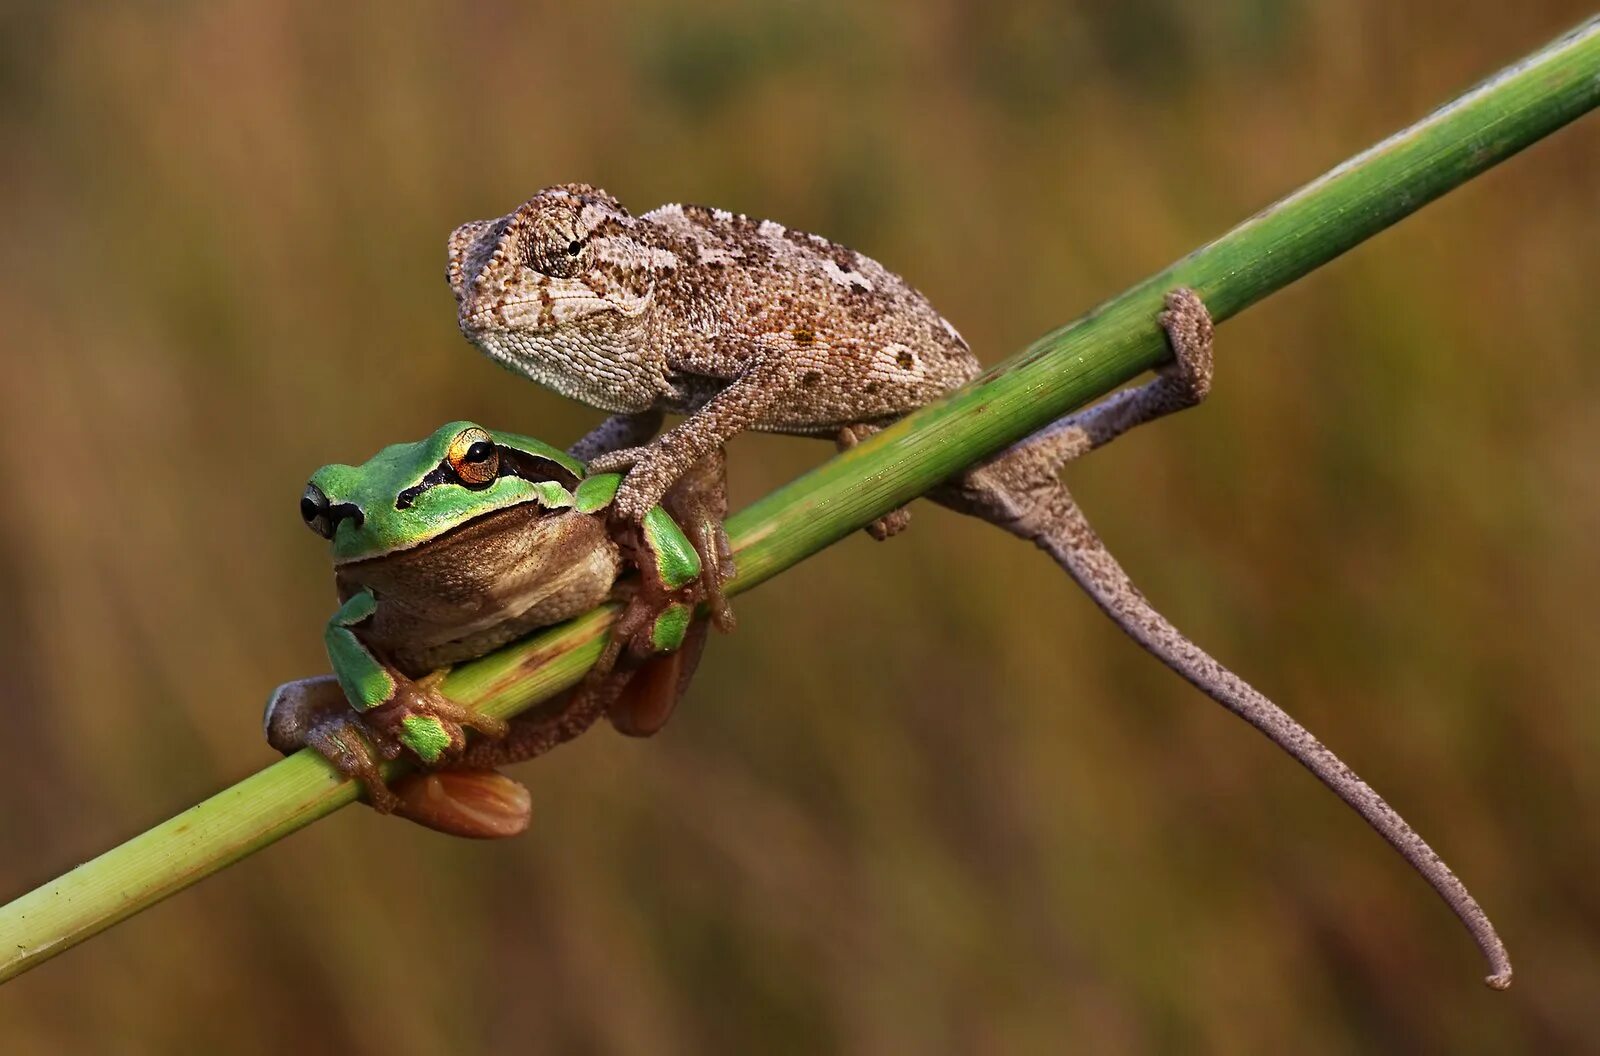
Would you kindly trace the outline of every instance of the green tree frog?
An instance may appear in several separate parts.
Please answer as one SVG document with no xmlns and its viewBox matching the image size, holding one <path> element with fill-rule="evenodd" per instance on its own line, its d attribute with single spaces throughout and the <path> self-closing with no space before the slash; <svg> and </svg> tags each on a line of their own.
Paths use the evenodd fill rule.
<svg viewBox="0 0 1600 1056">
<path fill-rule="evenodd" d="M 444 425 L 423 441 L 388 446 L 360 466 L 327 465 L 312 475 L 299 505 L 307 526 L 330 541 L 339 605 L 323 634 L 334 675 L 280 685 L 268 702 L 264 722 L 270 744 L 286 753 L 309 746 L 366 786 L 371 805 L 462 836 L 508 835 L 527 825 L 527 792 L 492 768 L 542 753 L 587 728 L 603 713 L 624 733 L 647 736 L 664 725 L 697 660 L 705 629 L 693 611 L 731 567 L 720 525 L 726 509 L 720 451 L 645 517 L 639 544 L 613 539 L 606 517 L 621 478 L 616 474 L 586 475 L 582 461 L 538 440 L 459 421 Z M 556 707 L 506 723 L 453 702 L 438 689 L 445 669 L 615 598 L 628 599 L 606 653 L 589 677 Z M 389 788 L 378 762 L 403 756 L 426 769 L 456 771 L 448 782 L 402 781 Z M 617 582 L 633 553 L 652 555 L 639 578 Z M 484 735 L 468 745 L 467 728 Z M 658 659 L 662 668 L 639 678 Z"/>
</svg>

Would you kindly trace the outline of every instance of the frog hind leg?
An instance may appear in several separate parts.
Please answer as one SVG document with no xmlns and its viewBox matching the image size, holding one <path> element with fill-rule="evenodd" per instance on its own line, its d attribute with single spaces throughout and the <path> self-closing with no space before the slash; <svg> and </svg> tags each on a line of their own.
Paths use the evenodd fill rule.
<svg viewBox="0 0 1600 1056">
<path fill-rule="evenodd" d="M 1512 978 L 1508 955 L 1490 920 L 1464 885 L 1413 829 L 1369 786 L 1289 714 L 1190 641 L 1146 600 L 1095 532 L 1057 475 L 1063 465 L 1137 426 L 1201 402 L 1211 383 L 1211 320 L 1199 298 L 1189 290 L 1170 292 L 1160 320 L 1174 351 L 1174 362 L 1160 370 L 1156 379 L 1068 417 L 990 459 L 929 495 L 938 502 L 995 524 L 1045 550 L 1131 638 L 1190 683 L 1247 722 L 1299 762 L 1370 824 L 1440 894 L 1475 940 L 1489 966 L 1488 985 L 1503 990 Z"/>
<path fill-rule="evenodd" d="M 460 756 L 442 763 L 441 769 L 492 769 L 537 757 L 585 732 L 606 713 L 609 705 L 625 683 L 619 671 L 591 682 L 588 678 L 534 713 L 516 716 L 509 722 L 506 734 L 498 739 L 478 739 L 470 742 Z"/>
<path fill-rule="evenodd" d="M 583 734 L 604 715 L 623 734 L 640 737 L 653 735 L 666 724 L 694 674 L 707 637 L 706 620 L 696 620 L 686 629 L 681 643 L 673 651 L 639 658 L 630 654 L 612 668 L 602 671 L 598 662 L 582 682 L 536 712 L 513 717 L 503 738 L 471 740 L 460 755 L 441 763 L 441 770 L 491 769 L 531 759 Z"/>
<path fill-rule="evenodd" d="M 461 768 L 410 772 L 397 779 L 391 786 L 395 815 L 447 835 L 476 839 L 500 839 L 520 834 L 528 828 L 532 811 L 530 790 L 514 779 L 491 768 Z"/>
<path fill-rule="evenodd" d="M 651 737 L 666 725 L 687 688 L 698 665 L 707 637 L 707 621 L 698 620 L 691 624 L 679 649 L 669 653 L 648 658 L 631 671 L 618 671 L 614 673 L 621 683 L 607 707 L 606 714 L 613 727 L 626 736 Z"/>
</svg>

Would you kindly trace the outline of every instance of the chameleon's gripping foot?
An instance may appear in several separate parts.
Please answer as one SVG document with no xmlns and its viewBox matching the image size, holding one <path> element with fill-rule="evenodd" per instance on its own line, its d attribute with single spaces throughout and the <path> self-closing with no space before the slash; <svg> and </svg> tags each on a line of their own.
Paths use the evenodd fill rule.
<svg viewBox="0 0 1600 1056">
<path fill-rule="evenodd" d="M 1196 292 L 1186 287 L 1179 287 L 1168 292 L 1164 297 L 1165 310 L 1158 314 L 1157 321 L 1166 334 L 1174 356 L 1173 362 L 1164 365 L 1156 371 L 1161 377 L 1175 381 L 1181 407 L 1193 406 L 1203 401 L 1211 389 L 1214 365 L 1213 348 L 1214 324 L 1209 312 Z M 1151 416 L 1159 417 L 1164 411 Z"/>
</svg>

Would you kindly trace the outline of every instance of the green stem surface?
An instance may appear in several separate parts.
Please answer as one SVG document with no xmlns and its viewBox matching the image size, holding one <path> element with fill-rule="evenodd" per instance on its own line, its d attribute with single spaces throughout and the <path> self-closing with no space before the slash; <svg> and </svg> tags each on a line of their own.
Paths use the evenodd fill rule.
<svg viewBox="0 0 1600 1056">
<path fill-rule="evenodd" d="M 1155 320 L 1165 290 L 1181 285 L 1197 289 L 1218 323 L 1304 275 L 1593 108 L 1600 100 L 1600 20 L 1595 18 L 1513 65 L 1412 126 L 1348 161 L 1209 244 L 1029 347 L 956 394 L 916 413 L 739 512 L 727 522 L 740 573 L 729 593 L 747 590 L 921 494 L 947 477 L 1158 365 L 1168 352 Z M 0 981 L 8 979 L 357 798 L 358 789 L 310 751 L 283 760 L 0 908 Z M 443 687 L 450 697 L 506 718 L 576 682 L 597 656 L 615 609 L 607 606 L 454 670 Z"/>
</svg>

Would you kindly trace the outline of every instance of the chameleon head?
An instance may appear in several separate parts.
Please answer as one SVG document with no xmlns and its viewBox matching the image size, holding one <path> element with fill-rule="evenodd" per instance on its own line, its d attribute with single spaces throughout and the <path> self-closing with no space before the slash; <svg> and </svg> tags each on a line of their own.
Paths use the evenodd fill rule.
<svg viewBox="0 0 1600 1056">
<path fill-rule="evenodd" d="M 449 237 L 447 276 L 457 301 L 461 331 L 492 354 L 498 333 L 543 334 L 606 314 L 635 319 L 647 309 L 656 278 L 677 266 L 676 254 L 646 246 L 637 238 L 638 222 L 608 192 L 583 184 L 568 184 L 543 189 L 507 216 L 462 224 Z"/>
<path fill-rule="evenodd" d="M 464 224 L 449 237 L 447 275 L 457 299 L 460 328 L 465 336 L 495 361 L 562 394 L 617 413 L 645 410 L 659 395 L 659 386 L 649 379 L 619 386 L 616 362 L 644 346 L 657 282 L 678 268 L 679 258 L 649 225 L 639 223 L 608 193 L 580 183 L 545 188 L 507 216 Z"/>
</svg>

